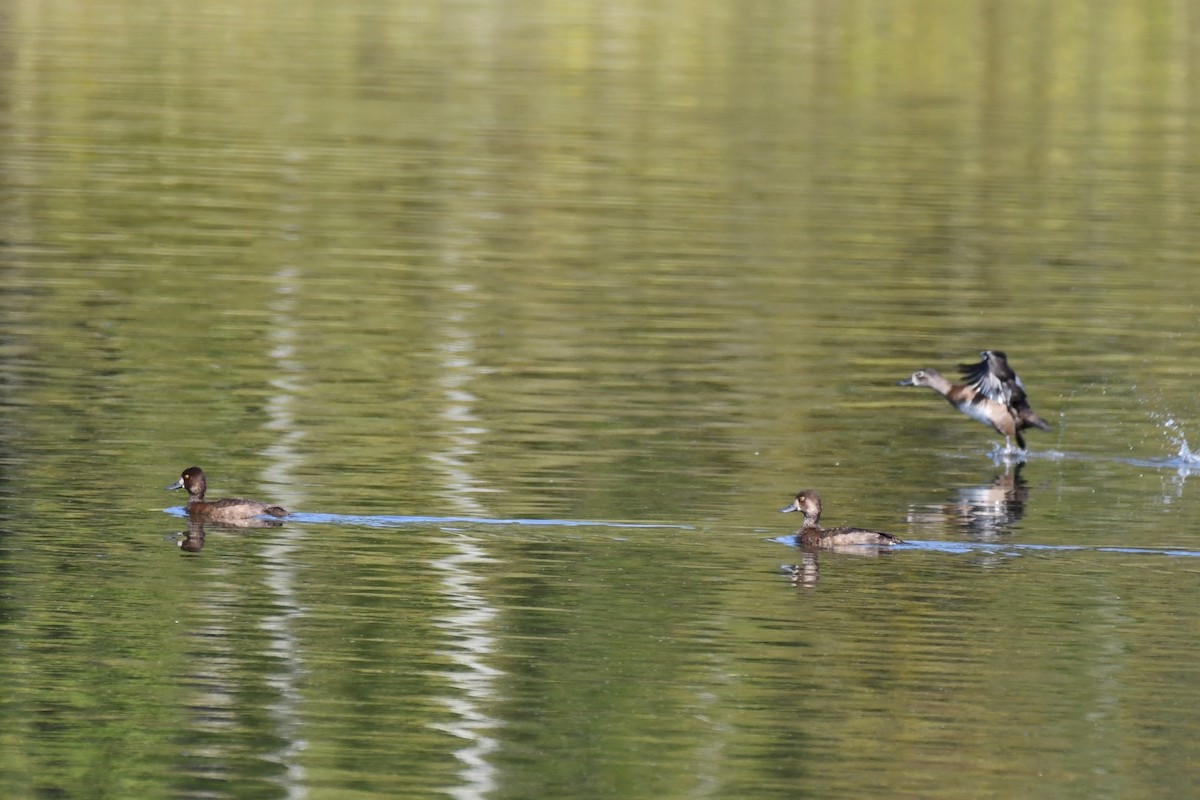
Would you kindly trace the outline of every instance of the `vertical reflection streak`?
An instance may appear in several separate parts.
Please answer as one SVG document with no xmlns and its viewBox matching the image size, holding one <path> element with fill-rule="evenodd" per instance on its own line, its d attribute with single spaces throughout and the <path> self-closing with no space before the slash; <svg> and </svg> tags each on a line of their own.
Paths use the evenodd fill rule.
<svg viewBox="0 0 1200 800">
<path fill-rule="evenodd" d="M 258 624 L 268 638 L 268 653 L 280 667 L 267 678 L 276 699 L 266 707 L 282 744 L 266 758 L 280 764 L 284 774 L 278 779 L 288 798 L 302 798 L 308 795 L 305 772 L 298 758 L 307 747 L 299 711 L 301 696 L 297 686 L 304 672 L 301 644 L 294 631 L 294 622 L 305 613 L 295 592 L 297 578 L 292 556 L 300 545 L 302 532 L 293 526 L 285 525 L 264 545 L 265 569 L 264 582 L 274 597 L 276 612 L 263 617 Z M 299 497 L 289 489 L 295 486 L 294 469 L 300 458 L 295 445 L 305 435 L 296 426 L 293 410 L 301 383 L 302 366 L 294 357 L 296 332 L 294 318 L 296 270 L 286 267 L 277 272 L 277 296 L 269 307 L 272 318 L 269 334 L 271 345 L 269 357 L 276 367 L 276 377 L 270 382 L 275 391 L 268 402 L 266 429 L 274 432 L 273 443 L 264 450 L 271 464 L 270 473 L 264 478 L 274 486 L 274 495 L 282 497 L 285 507 L 295 511 Z"/>
<path fill-rule="evenodd" d="M 486 663 L 494 649 L 495 638 L 491 630 L 498 613 L 478 587 L 483 580 L 482 566 L 493 562 L 479 542 L 463 534 L 448 540 L 452 553 L 431 563 L 442 573 L 442 587 L 452 611 L 434 622 L 446 635 L 446 647 L 440 652 L 456 666 L 444 676 L 457 693 L 441 699 L 454 718 L 433 726 L 459 738 L 464 743 L 454 753 L 464 766 L 459 772 L 460 784 L 446 789 L 453 797 L 469 800 L 485 797 L 496 788 L 496 769 L 487 758 L 498 747 L 498 740 L 489 732 L 501 723 L 483 710 L 495 699 L 495 679 L 503 673 Z M 478 439 L 485 431 L 473 409 L 475 398 L 467 387 L 479 371 L 472 358 L 474 343 L 464 324 L 472 307 L 468 302 L 448 314 L 439 382 L 445 403 L 440 415 L 445 422 L 446 447 L 430 456 L 444 476 L 445 492 L 459 511 L 468 516 L 484 516 L 484 508 L 475 495 L 487 491 L 470 472 L 469 459 L 478 451 Z M 475 288 L 469 286 L 457 286 L 462 297 L 471 297 Z"/>
</svg>

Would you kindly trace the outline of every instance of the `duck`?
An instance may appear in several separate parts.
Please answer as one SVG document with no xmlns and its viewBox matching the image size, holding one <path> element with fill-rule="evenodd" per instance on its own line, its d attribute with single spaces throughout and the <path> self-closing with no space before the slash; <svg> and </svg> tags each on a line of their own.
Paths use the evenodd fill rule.
<svg viewBox="0 0 1200 800">
<path fill-rule="evenodd" d="M 790 504 L 780 509 L 780 513 L 799 512 L 803 514 L 803 524 L 796 534 L 796 544 L 802 547 L 834 549 L 854 545 L 890 546 L 904 544 L 903 540 L 891 534 L 883 532 L 851 527 L 822 528 L 819 523 L 822 508 L 819 493 L 811 489 L 800 490 Z"/>
<path fill-rule="evenodd" d="M 979 363 L 959 365 L 959 369 L 964 379 L 964 383 L 954 383 L 933 369 L 919 369 L 907 379 L 897 382 L 902 386 L 928 387 L 939 393 L 952 405 L 969 417 L 991 427 L 1005 438 L 1005 451 L 1013 452 L 1012 442 L 1015 438 L 1019 451 L 1025 451 L 1027 446 L 1022 431 L 1033 427 L 1050 432 L 1051 426 L 1030 408 L 1024 385 L 1009 364 L 1005 352 L 996 350 L 983 350 Z"/>
<path fill-rule="evenodd" d="M 193 466 L 184 470 L 176 482 L 166 487 L 168 491 L 186 488 L 189 496 L 186 506 L 187 514 L 191 520 L 219 523 L 243 523 L 256 517 L 268 516 L 275 517 L 285 517 L 289 513 L 284 508 L 248 499 L 232 498 L 210 501 L 204 499 L 207 487 L 205 473 L 199 466 Z"/>
</svg>

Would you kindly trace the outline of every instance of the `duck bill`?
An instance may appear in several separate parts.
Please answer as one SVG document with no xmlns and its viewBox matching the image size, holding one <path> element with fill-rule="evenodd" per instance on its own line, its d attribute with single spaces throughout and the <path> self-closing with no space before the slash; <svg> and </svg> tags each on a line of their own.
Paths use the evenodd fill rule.
<svg viewBox="0 0 1200 800">
<path fill-rule="evenodd" d="M 173 484 L 163 488 L 168 491 L 183 488 L 184 485 L 182 477 Z"/>
<path fill-rule="evenodd" d="M 910 376 L 910 378 L 898 381 L 896 385 L 903 386 L 916 386 L 913 380 Z"/>
<path fill-rule="evenodd" d="M 792 503 L 780 509 L 779 508 L 780 513 L 786 513 L 798 511 L 800 510 L 797 502 L 793 501 Z"/>
</svg>

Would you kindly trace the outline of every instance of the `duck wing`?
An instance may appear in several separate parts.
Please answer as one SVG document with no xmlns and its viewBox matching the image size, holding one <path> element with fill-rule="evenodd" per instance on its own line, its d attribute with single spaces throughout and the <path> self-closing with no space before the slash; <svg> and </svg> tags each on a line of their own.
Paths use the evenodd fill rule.
<svg viewBox="0 0 1200 800">
<path fill-rule="evenodd" d="M 995 380 L 1000 382 L 1008 394 L 1007 403 L 1013 411 L 1021 428 L 1034 427 L 1047 431 L 1051 430 L 1049 424 L 1033 411 L 1030 405 L 1022 382 L 1008 363 L 1005 353 L 998 351 L 984 351 L 981 365 L 972 365 L 977 367 L 987 363 L 989 375 Z"/>
<path fill-rule="evenodd" d="M 1020 397 L 1024 398 L 1024 390 L 1018 381 L 1008 381 L 993 369 L 991 360 L 985 358 L 978 363 L 959 365 L 959 369 L 966 384 L 975 390 L 976 394 L 972 399 L 972 403 L 980 403 L 984 397 L 1007 406 L 1011 405 L 1014 391 L 1019 392 Z M 1012 373 L 1005 363 L 1006 372 Z"/>
</svg>

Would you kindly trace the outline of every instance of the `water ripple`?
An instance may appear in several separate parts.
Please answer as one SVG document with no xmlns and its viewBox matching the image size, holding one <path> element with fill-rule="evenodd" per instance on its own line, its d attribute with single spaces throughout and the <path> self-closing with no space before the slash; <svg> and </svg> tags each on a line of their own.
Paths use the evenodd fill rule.
<svg viewBox="0 0 1200 800">
<path fill-rule="evenodd" d="M 1026 552 L 1074 552 L 1085 551 L 1130 554 L 1164 555 L 1175 557 L 1200 557 L 1200 551 L 1171 548 L 1159 548 L 1071 545 L 1049 545 L 1026 543 L 1012 543 L 1006 544 L 971 542 L 923 541 L 906 539 L 903 544 L 882 548 L 864 545 L 858 547 L 865 555 L 884 552 L 897 553 L 907 550 L 919 550 L 929 552 L 939 552 L 957 555 L 983 553 L 1018 556 Z M 770 538 L 766 541 L 795 546 L 795 534 Z M 838 548 L 841 553 L 852 552 L 852 548 Z"/>
<path fill-rule="evenodd" d="M 619 528 L 624 529 L 664 529 L 693 530 L 692 526 L 662 523 L 638 523 L 588 520 L 506 518 L 471 517 L 465 516 L 325 514 L 296 512 L 286 518 L 287 522 L 298 523 L 354 525 L 368 527 L 393 527 L 424 524 L 464 524 Z M 187 517 L 184 507 L 172 507 L 164 510 L 167 514 L 182 518 Z"/>
</svg>

